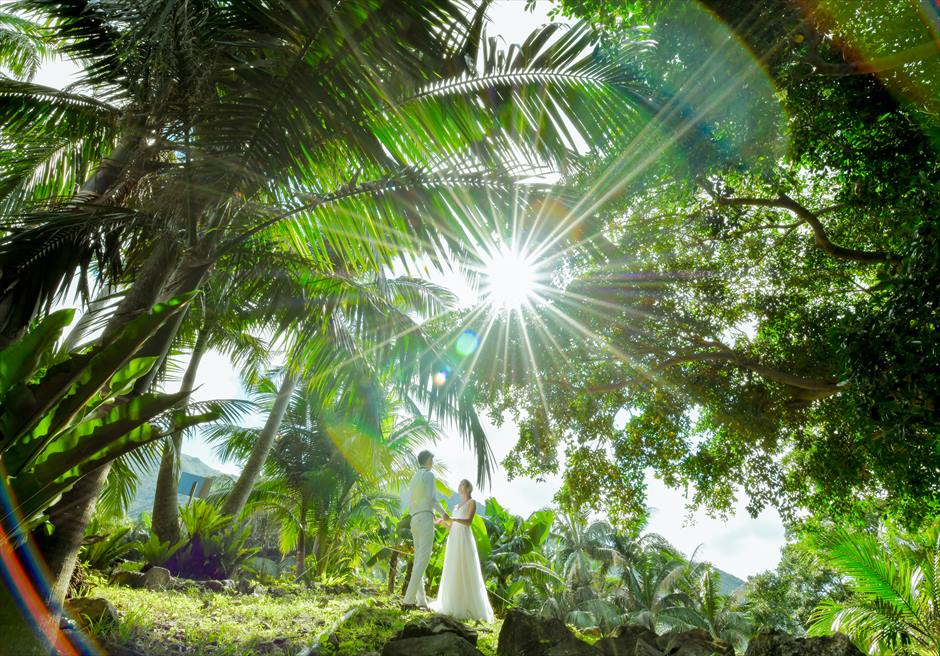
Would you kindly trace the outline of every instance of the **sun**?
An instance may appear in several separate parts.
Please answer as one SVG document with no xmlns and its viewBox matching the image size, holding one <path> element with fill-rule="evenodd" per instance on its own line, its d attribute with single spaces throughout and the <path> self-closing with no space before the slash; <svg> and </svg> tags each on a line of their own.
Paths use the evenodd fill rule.
<svg viewBox="0 0 940 656">
<path fill-rule="evenodd" d="M 536 297 L 536 273 L 532 262 L 523 254 L 504 245 L 484 259 L 485 290 L 486 301 L 493 307 L 510 310 L 520 309 Z"/>
</svg>

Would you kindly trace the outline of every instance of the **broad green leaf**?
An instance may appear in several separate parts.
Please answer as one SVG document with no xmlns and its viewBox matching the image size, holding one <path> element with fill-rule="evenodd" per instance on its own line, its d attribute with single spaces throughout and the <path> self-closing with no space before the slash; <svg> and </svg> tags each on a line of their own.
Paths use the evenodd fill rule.
<svg viewBox="0 0 940 656">
<path fill-rule="evenodd" d="M 72 321 L 75 313 L 73 309 L 63 309 L 51 314 L 19 340 L 0 351 L 0 399 L 4 396 L 8 390 L 17 385 L 28 383 L 41 359 L 50 354 L 63 329 Z"/>
</svg>

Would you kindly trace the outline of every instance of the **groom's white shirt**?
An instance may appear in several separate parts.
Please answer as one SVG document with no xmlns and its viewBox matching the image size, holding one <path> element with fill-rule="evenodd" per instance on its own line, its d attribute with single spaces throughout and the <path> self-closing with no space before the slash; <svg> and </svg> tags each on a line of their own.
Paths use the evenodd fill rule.
<svg viewBox="0 0 940 656">
<path fill-rule="evenodd" d="M 411 578 L 404 599 L 404 604 L 415 604 L 426 607 L 427 603 L 424 588 L 424 574 L 430 559 L 434 536 L 434 519 L 433 510 L 436 494 L 435 478 L 431 471 L 421 467 L 411 480 L 409 487 L 409 511 L 411 515 L 411 525 L 414 547 L 414 557 Z"/>
<path fill-rule="evenodd" d="M 436 494 L 435 478 L 433 472 L 424 468 L 419 468 L 411 480 L 409 487 L 409 500 L 410 514 L 414 515 L 419 512 L 433 512 L 434 504 Z"/>
</svg>

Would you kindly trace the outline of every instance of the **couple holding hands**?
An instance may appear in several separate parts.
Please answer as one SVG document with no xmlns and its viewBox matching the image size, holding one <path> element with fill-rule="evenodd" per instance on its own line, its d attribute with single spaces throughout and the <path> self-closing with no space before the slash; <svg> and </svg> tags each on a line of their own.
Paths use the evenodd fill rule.
<svg viewBox="0 0 940 656">
<path fill-rule="evenodd" d="M 434 456 L 428 451 L 422 451 L 418 456 L 419 469 L 409 484 L 409 500 L 414 550 L 414 559 L 412 573 L 403 602 L 404 608 L 419 607 L 428 608 L 461 620 L 493 621 L 493 614 L 481 570 L 475 541 L 470 525 L 476 513 L 476 503 L 472 496 L 473 485 L 465 479 L 457 486 L 461 500 L 450 515 L 437 504 L 435 476 L 432 471 Z M 447 525 L 451 530 L 445 546 L 444 563 L 437 599 L 429 604 L 424 591 L 424 574 L 430 560 L 434 540 L 435 524 Z M 441 518 L 435 518 L 435 513 L 441 514 Z"/>
</svg>

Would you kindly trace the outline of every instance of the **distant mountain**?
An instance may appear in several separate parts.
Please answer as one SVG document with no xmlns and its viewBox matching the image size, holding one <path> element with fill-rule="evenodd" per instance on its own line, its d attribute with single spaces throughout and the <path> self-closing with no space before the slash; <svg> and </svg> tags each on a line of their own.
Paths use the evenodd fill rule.
<svg viewBox="0 0 940 656">
<path fill-rule="evenodd" d="M 138 471 L 139 481 L 137 491 L 128 509 L 128 517 L 137 518 L 142 512 L 151 513 L 159 468 L 159 463 L 155 463 L 153 467 L 142 471 Z M 180 473 L 188 473 L 203 477 L 216 476 L 227 476 L 227 475 L 211 467 L 195 457 L 183 453 L 181 461 Z M 188 499 L 188 495 L 179 495 L 179 502 L 184 505 Z"/>
</svg>

